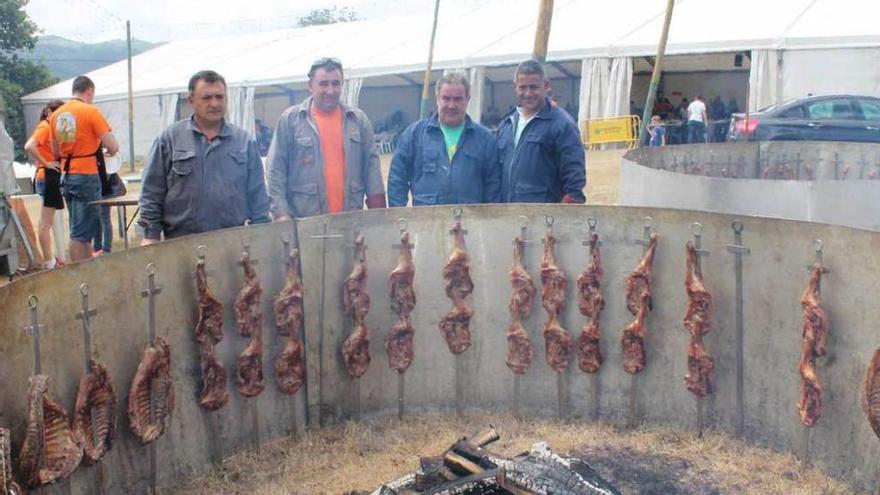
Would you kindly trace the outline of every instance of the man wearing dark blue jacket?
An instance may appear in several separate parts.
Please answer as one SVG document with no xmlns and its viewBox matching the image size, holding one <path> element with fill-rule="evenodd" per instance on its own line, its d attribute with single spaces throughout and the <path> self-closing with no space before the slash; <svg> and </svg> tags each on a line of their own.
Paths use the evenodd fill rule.
<svg viewBox="0 0 880 495">
<path fill-rule="evenodd" d="M 586 180 L 584 149 L 577 126 L 571 117 L 563 110 L 553 105 L 547 95 L 549 84 L 542 65 L 534 60 L 528 60 L 519 64 L 515 73 L 514 86 L 519 106 L 501 121 L 497 133 L 498 145 L 503 174 L 502 191 L 502 202 L 543 203 L 584 203 L 586 199 L 583 192 Z"/>
<path fill-rule="evenodd" d="M 387 188 L 389 206 L 406 206 L 410 192 L 413 206 L 444 204 L 467 204 L 501 202 L 501 172 L 495 139 L 488 129 L 470 119 L 466 112 L 470 96 L 470 85 L 466 75 L 459 73 L 446 73 L 436 84 L 437 114 L 410 125 L 400 136 L 390 167 Z"/>
</svg>

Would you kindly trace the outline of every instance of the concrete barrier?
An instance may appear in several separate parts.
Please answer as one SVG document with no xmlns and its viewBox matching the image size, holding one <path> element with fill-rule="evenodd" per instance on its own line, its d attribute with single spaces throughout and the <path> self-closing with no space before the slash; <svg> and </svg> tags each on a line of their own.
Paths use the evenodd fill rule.
<svg viewBox="0 0 880 495">
<path fill-rule="evenodd" d="M 160 485 L 166 486 L 252 444 L 250 421 L 232 380 L 235 358 L 247 343 L 236 331 L 230 307 L 243 278 L 238 261 L 242 241 L 249 241 L 263 287 L 266 391 L 257 398 L 262 441 L 301 431 L 309 422 L 315 426 L 364 415 L 397 411 L 397 376 L 388 366 L 383 341 L 396 317 L 389 308 L 387 278 L 397 261 L 398 219 L 405 216 L 415 247 L 415 361 L 405 376 L 407 412 L 455 410 L 455 363 L 436 325 L 452 304 L 445 296 L 441 269 L 451 249 L 452 207 L 365 211 L 214 232 L 120 253 L 23 279 L 1 288 L 0 359 L 0 424 L 11 426 L 16 446 L 22 441 L 26 416 L 27 379 L 31 372 L 31 340 L 20 328 L 30 323 L 26 300 L 30 293 L 40 297 L 44 372 L 51 376 L 50 393 L 71 410 L 82 368 L 78 286 L 85 281 L 91 286 L 95 353 L 106 363 L 120 397 L 120 438 L 105 459 L 108 493 L 144 493 L 148 477 L 147 451 L 129 432 L 124 399 L 146 341 L 145 265 L 154 261 L 162 294 L 158 296 L 158 332 L 172 344 L 177 403 L 169 432 L 158 441 Z M 621 423 L 626 420 L 630 377 L 621 368 L 620 333 L 632 319 L 625 306 L 625 277 L 640 261 L 643 218 L 652 217 L 653 229 L 661 235 L 654 270 L 654 309 L 647 319 L 647 368 L 638 378 L 638 416 L 641 423 L 695 429 L 696 402 L 683 384 L 688 336 L 682 322 L 686 304 L 684 286 L 685 242 L 692 237 L 691 222 L 703 224 L 703 277 L 714 298 L 713 330 L 705 342 L 717 365 L 717 392 L 705 401 L 705 426 L 734 434 L 737 415 L 734 257 L 726 247 L 733 242 L 732 221 L 744 223 L 743 244 L 752 250 L 744 258 L 744 435 L 749 441 L 783 451 L 800 452 L 803 432 L 797 413 L 802 312 L 798 301 L 808 279 L 814 239 L 824 240 L 824 259 L 830 270 L 822 281 L 823 303 L 832 323 L 827 356 L 819 359 L 819 376 L 824 389 L 822 418 L 812 432 L 812 460 L 829 474 L 846 479 L 857 489 L 872 487 L 880 445 L 860 409 L 862 381 L 870 358 L 880 339 L 873 330 L 880 311 L 870 301 L 880 273 L 880 233 L 828 225 L 677 210 L 571 205 L 495 205 L 462 208 L 474 283 L 473 346 L 460 357 L 465 410 L 509 411 L 513 404 L 513 375 L 505 365 L 512 239 L 520 233 L 519 216 L 530 219 L 528 236 L 535 240 L 545 235 L 544 215 L 554 216 L 558 263 L 570 280 L 567 309 L 561 321 L 576 339 L 584 322 L 575 302 L 574 281 L 587 263 L 586 218 L 596 217 L 602 241 L 606 306 L 601 318 L 604 364 L 598 375 L 600 420 Z M 304 284 L 308 391 L 292 397 L 277 392 L 271 362 L 283 343 L 276 337 L 270 303 L 283 285 L 283 233 L 299 239 Z M 225 338 L 216 348 L 230 374 L 230 403 L 210 420 L 195 401 L 200 385 L 197 351 L 192 335 L 196 317 L 194 265 L 197 245 L 206 244 L 211 288 L 226 305 Z M 341 361 L 340 347 L 351 328 L 341 309 L 341 285 L 351 268 L 354 229 L 365 234 L 372 306 L 366 322 L 371 330 L 372 365 L 359 383 L 348 379 Z M 557 376 L 544 361 L 542 329 L 546 316 L 538 301 L 525 325 L 535 347 L 535 359 L 522 381 L 522 412 L 547 417 L 557 414 Z M 564 379 L 572 417 L 591 418 L 594 381 L 572 363 Z M 81 467 L 70 480 L 72 494 L 95 493 L 95 468 Z M 542 246 L 538 241 L 527 248 L 526 265 L 538 285 Z"/>
</svg>

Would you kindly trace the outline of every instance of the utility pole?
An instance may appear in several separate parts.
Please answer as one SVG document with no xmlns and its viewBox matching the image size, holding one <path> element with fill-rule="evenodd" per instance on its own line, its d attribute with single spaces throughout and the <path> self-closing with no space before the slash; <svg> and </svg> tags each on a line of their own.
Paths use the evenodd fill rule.
<svg viewBox="0 0 880 495">
<path fill-rule="evenodd" d="M 642 119 L 639 136 L 639 146 L 643 145 L 647 136 L 647 127 L 651 117 L 658 85 L 662 70 L 662 60 L 665 52 L 669 28 L 672 16 L 674 4 L 674 0 L 668 0 L 662 33 L 658 46 L 657 54 L 649 87 Z"/>
<path fill-rule="evenodd" d="M 129 146 L 129 171 L 134 173 L 135 169 L 134 138 L 134 122 L 133 99 L 132 68 L 132 58 L 131 35 L 130 20 L 126 20 L 127 52 L 128 87 L 128 124 Z"/>
<path fill-rule="evenodd" d="M 435 39 L 438 20 L 439 8 L 440 0 L 435 0 L 433 23 L 430 40 L 428 58 L 424 77 L 420 108 L 420 118 L 426 118 L 430 113 L 428 102 L 431 80 L 431 76 Z"/>
<path fill-rule="evenodd" d="M 536 30 L 532 57 L 542 63 L 546 62 L 551 24 L 552 16 L 553 12 L 554 0 L 541 0 Z"/>
</svg>

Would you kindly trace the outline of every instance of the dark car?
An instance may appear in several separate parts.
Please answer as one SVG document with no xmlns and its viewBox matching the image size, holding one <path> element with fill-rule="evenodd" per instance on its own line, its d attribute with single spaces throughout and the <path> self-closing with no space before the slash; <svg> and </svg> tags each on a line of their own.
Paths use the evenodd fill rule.
<svg viewBox="0 0 880 495">
<path fill-rule="evenodd" d="M 751 114 L 736 113 L 732 115 L 728 135 L 728 141 L 759 141 L 792 140 L 869 142 L 880 142 L 880 98 L 848 95 L 826 95 L 809 97 L 771 106 Z"/>
</svg>

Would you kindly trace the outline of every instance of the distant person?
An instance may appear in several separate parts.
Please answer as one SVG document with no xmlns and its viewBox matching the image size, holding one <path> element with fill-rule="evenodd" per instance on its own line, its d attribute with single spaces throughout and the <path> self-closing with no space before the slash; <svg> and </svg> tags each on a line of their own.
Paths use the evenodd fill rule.
<svg viewBox="0 0 880 495">
<path fill-rule="evenodd" d="M 662 120 L 659 115 L 652 116 L 648 127 L 648 131 L 650 138 L 649 143 L 649 147 L 661 147 L 666 145 L 666 130 Z"/>
<path fill-rule="evenodd" d="M 579 130 L 571 116 L 563 110 L 553 106 L 547 96 L 549 85 L 543 66 L 537 60 L 527 60 L 519 64 L 515 72 L 513 85 L 519 106 L 502 120 L 497 131 L 499 157 L 502 167 L 502 201 L 512 203 L 584 203 L 586 199 L 583 190 L 586 181 L 585 170 L 585 153 Z"/>
<path fill-rule="evenodd" d="M 165 128 L 154 142 L 147 159 L 139 203 L 140 215 L 138 223 L 145 231 L 141 246 L 158 243 L 163 233 L 166 239 L 253 223 L 269 222 L 268 203 L 263 170 L 256 141 L 246 130 L 226 121 L 224 117 L 227 103 L 225 79 L 215 71 L 203 70 L 193 75 L 188 82 L 188 100 L 194 110 L 191 116 Z"/>
<path fill-rule="evenodd" d="M 501 172 L 495 138 L 487 128 L 473 121 L 466 112 L 470 97 L 470 84 L 466 74 L 453 72 L 445 74 L 436 83 L 436 113 L 409 126 L 401 135 L 390 166 L 387 189 L 389 206 L 406 206 L 412 193 L 412 205 L 498 203 L 501 199 Z"/>
<path fill-rule="evenodd" d="M 259 152 L 261 157 L 267 156 L 269 147 L 270 147 L 272 136 L 272 131 L 261 119 L 255 119 L 255 124 L 254 128 L 255 132 L 255 138 L 258 145 Z"/>
<path fill-rule="evenodd" d="M 379 156 L 372 125 L 363 110 L 345 105 L 340 100 L 344 77 L 341 61 L 333 58 L 322 58 L 313 63 L 308 73 L 308 88 L 310 96 L 299 104 L 287 109 L 279 119 L 267 157 L 268 187 L 272 215 L 278 220 L 363 209 L 365 202 L 368 208 L 384 208 L 386 204 L 384 185 L 381 174 Z"/>
<path fill-rule="evenodd" d="M 731 97 L 727 105 L 727 109 L 726 110 L 728 114 L 729 115 L 730 115 L 741 112 L 737 101 L 734 97 Z"/>
<path fill-rule="evenodd" d="M 702 96 L 698 96 L 688 107 L 688 119 L 687 123 L 688 133 L 688 144 L 702 143 L 706 143 L 705 130 L 707 120 L 707 114 L 705 102 Z"/>
<path fill-rule="evenodd" d="M 90 203 L 101 199 L 106 180 L 106 172 L 104 168 L 104 156 L 113 156 L 118 152 L 119 147 L 111 128 L 99 109 L 92 104 L 95 94 L 95 85 L 87 76 L 79 76 L 74 79 L 72 87 L 72 98 L 53 113 L 49 121 L 54 155 L 61 162 L 64 175 L 62 189 L 69 213 L 70 243 L 70 258 L 74 261 L 89 259 L 92 254 L 92 241 L 97 227 L 100 223 L 100 208 Z"/>
<path fill-rule="evenodd" d="M 53 154 L 49 124 L 49 118 L 52 113 L 64 104 L 63 100 L 51 100 L 42 110 L 40 120 L 33 133 L 26 143 L 24 148 L 30 158 L 37 168 L 35 179 L 35 190 L 42 198 L 42 205 L 38 227 L 38 239 L 44 260 L 44 269 L 51 269 L 64 264 L 60 259 L 54 256 L 51 240 L 51 233 L 56 211 L 64 208 L 64 202 L 61 189 L 61 166 Z"/>
<path fill-rule="evenodd" d="M 688 114 L 689 100 L 685 97 L 683 97 L 679 105 L 676 110 L 676 114 L 675 117 L 684 122 L 687 122 L 688 118 Z"/>
</svg>

